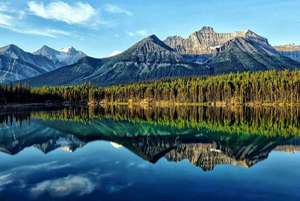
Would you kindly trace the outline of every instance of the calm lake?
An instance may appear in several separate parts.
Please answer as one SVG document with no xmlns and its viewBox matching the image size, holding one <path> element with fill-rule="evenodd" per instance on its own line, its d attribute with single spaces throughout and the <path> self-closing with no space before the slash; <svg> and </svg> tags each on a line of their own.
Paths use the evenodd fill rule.
<svg viewBox="0 0 300 201">
<path fill-rule="evenodd" d="M 92 201 L 119 200 L 123 201 L 148 200 L 168 201 L 197 200 L 234 200 L 293 201 L 300 200 L 300 108 L 215 108 L 197 107 L 159 108 L 132 108 L 120 107 L 90 108 L 69 108 L 41 111 L 12 112 L 0 114 L 0 201 L 63 200 L 73 201 L 77 200 Z"/>
</svg>

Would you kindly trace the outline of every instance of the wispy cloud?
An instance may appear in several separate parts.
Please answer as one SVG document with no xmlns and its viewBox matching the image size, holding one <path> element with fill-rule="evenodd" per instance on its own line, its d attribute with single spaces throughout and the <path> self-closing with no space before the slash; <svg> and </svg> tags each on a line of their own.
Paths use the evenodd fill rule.
<svg viewBox="0 0 300 201">
<path fill-rule="evenodd" d="M 43 2 L 30 1 L 29 3 L 28 1 L 28 6 L 29 10 L 32 14 L 45 19 L 49 19 L 53 20 L 60 21 L 70 24 L 83 24 L 90 23 L 92 20 L 97 14 L 97 13 L 96 9 L 89 4 L 87 3 L 78 2 L 72 5 L 64 2 L 62 1 L 58 1 L 52 2 L 48 4 L 44 4 Z"/>
<path fill-rule="evenodd" d="M 53 38 L 56 38 L 60 36 L 67 36 L 71 35 L 71 33 L 63 30 L 54 29 L 44 28 L 40 29 L 32 28 L 27 28 L 22 26 L 18 26 L 11 24 L 1 24 L 1 18 L 0 20 L 0 28 L 1 28 L 18 33 L 22 34 L 31 35 L 41 36 Z"/>
<path fill-rule="evenodd" d="M 110 13 L 119 14 L 123 14 L 128 16 L 132 16 L 134 14 L 130 11 L 125 9 L 113 4 L 106 4 L 105 7 L 105 11 Z"/>
<path fill-rule="evenodd" d="M 63 30 L 55 29 L 26 29 L 24 30 L 16 29 L 15 32 L 27 34 L 34 35 L 44 36 L 53 38 L 57 38 L 59 36 L 70 36 L 71 34 L 72 33 Z"/>
<path fill-rule="evenodd" d="M 70 34 L 69 32 L 62 30 L 50 28 L 41 28 L 33 27 L 23 21 L 26 16 L 26 12 L 18 10 L 15 9 L 7 3 L 6 2 L 2 2 L 1 4 L 0 2 L 0 28 L 15 32 L 17 33 L 31 35 L 43 36 L 47 37 L 56 38 L 59 36 L 69 36 Z"/>
<path fill-rule="evenodd" d="M 132 37 L 136 37 L 136 36 L 140 37 L 144 37 L 150 34 L 147 32 L 149 31 L 142 29 L 140 30 L 139 30 L 132 32 L 127 32 L 127 35 Z"/>
</svg>

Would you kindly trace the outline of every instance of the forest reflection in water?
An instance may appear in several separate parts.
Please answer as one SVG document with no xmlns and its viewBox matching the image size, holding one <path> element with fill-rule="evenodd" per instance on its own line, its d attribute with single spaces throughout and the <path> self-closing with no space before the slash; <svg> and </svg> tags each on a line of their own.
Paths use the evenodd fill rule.
<svg viewBox="0 0 300 201">
<path fill-rule="evenodd" d="M 266 107 L 262 108 L 232 108 L 196 107 L 152 108 L 131 108 L 123 106 L 109 106 L 111 107 L 88 108 L 64 108 L 59 110 L 22 112 L 14 112 L 0 115 L 1 126 L 0 147 L 1 151 L 11 154 L 16 154 L 25 148 L 33 146 L 47 153 L 59 147 L 69 151 L 73 151 L 92 141 L 103 140 L 112 142 L 118 146 L 123 146 L 145 160 L 155 163 L 162 158 L 177 162 L 187 159 L 194 165 L 199 167 L 206 171 L 211 170 L 218 164 L 227 164 L 250 167 L 267 158 L 270 152 L 274 150 L 293 152 L 300 150 L 300 109 L 295 107 L 283 108 Z"/>
</svg>

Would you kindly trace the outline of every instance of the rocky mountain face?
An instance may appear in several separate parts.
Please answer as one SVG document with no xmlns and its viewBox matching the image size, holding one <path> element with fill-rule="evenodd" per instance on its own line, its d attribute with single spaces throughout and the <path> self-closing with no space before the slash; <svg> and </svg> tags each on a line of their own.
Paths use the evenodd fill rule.
<svg viewBox="0 0 300 201">
<path fill-rule="evenodd" d="M 59 51 L 49 47 L 45 45 L 38 50 L 32 54 L 44 56 L 53 61 L 57 67 L 59 67 L 73 64 L 77 62 L 79 60 L 87 55 L 81 51 L 79 51 L 72 47 L 68 48 L 64 48 Z"/>
<path fill-rule="evenodd" d="M 56 69 L 55 64 L 49 59 L 43 56 L 31 54 L 14 45 L 9 45 L 4 47 L 0 48 L 0 83 L 10 82 L 13 81 L 25 79 L 39 75 Z"/>
<path fill-rule="evenodd" d="M 57 69 L 57 70 L 52 71 L 33 78 L 24 80 L 23 82 L 29 84 L 33 86 L 40 86 L 47 85 L 51 86 L 56 85 L 68 85 L 84 83 L 85 78 L 89 76 L 93 73 L 100 67 L 104 64 L 105 60 L 92 58 L 90 57 L 85 57 L 77 62 L 77 63 L 69 66 L 65 66 Z"/>
<path fill-rule="evenodd" d="M 299 67 L 299 63 L 293 60 L 283 56 L 267 43 L 263 43 L 260 41 L 245 38 L 241 37 L 237 37 L 227 42 L 220 47 L 217 51 L 216 55 L 209 59 L 207 64 L 213 68 L 215 74 L 232 72 L 253 71 L 271 70 L 294 69 L 295 67 Z"/>
<path fill-rule="evenodd" d="M 274 47 L 278 52 L 284 56 L 285 56 L 300 62 L 300 45 L 290 44 L 287 45 L 275 46 Z"/>
<path fill-rule="evenodd" d="M 175 49 L 182 54 L 202 55 L 209 54 L 213 54 L 217 52 L 217 49 L 223 45 L 230 40 L 239 37 L 250 39 L 262 44 L 268 44 L 268 40 L 262 37 L 250 30 L 236 32 L 230 33 L 216 33 L 212 27 L 205 26 L 200 30 L 193 33 L 186 39 L 179 36 L 172 36 L 165 39 L 164 42 L 171 47 Z"/>
</svg>

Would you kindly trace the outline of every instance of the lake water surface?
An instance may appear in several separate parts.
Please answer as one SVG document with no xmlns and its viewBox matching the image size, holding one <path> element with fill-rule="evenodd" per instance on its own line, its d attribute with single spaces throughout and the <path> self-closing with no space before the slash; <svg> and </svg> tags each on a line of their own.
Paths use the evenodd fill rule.
<svg viewBox="0 0 300 201">
<path fill-rule="evenodd" d="M 262 108 L 258 109 L 244 108 L 207 108 L 199 107 L 165 108 L 146 108 L 108 107 L 92 109 L 67 109 L 44 111 L 13 112 L 0 115 L 0 201 L 63 200 L 82 200 L 86 201 L 99 200 L 120 200 L 124 201 L 143 200 L 159 200 L 163 201 L 184 200 L 260 200 L 269 201 L 284 200 L 293 201 L 300 200 L 300 108 Z"/>
</svg>

